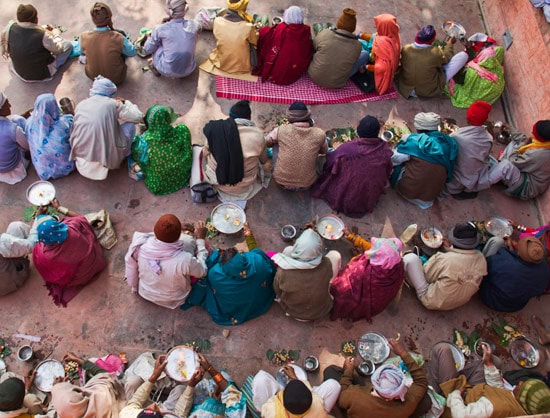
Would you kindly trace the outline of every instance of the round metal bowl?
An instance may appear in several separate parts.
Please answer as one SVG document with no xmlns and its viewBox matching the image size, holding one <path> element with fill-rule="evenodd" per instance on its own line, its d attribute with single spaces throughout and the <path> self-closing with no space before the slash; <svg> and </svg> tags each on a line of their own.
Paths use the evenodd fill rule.
<svg viewBox="0 0 550 418">
<path fill-rule="evenodd" d="M 424 244 L 430 248 L 435 249 L 439 248 L 442 244 L 443 240 L 443 235 L 440 230 L 434 227 L 430 227 L 422 230 L 421 233 L 421 239 Z"/>
<path fill-rule="evenodd" d="M 371 361 L 369 360 L 365 360 L 367 361 L 363 361 L 356 366 L 356 370 L 360 375 L 365 376 L 371 376 L 374 372 L 376 368 L 375 364 Z"/>
<path fill-rule="evenodd" d="M 50 204 L 56 195 L 56 190 L 54 186 L 51 182 L 47 181 L 36 181 L 30 185 L 27 189 L 26 194 L 27 200 L 32 204 L 36 206 L 45 206 Z"/>
<path fill-rule="evenodd" d="M 32 357 L 34 353 L 32 348 L 28 345 L 23 345 L 18 349 L 17 354 L 17 358 L 21 361 L 29 361 Z"/>
<path fill-rule="evenodd" d="M 297 232 L 296 228 L 292 225 L 290 224 L 286 224 L 288 225 L 284 225 L 281 229 L 281 236 L 284 241 L 289 242 L 293 240 L 296 236 Z"/>
<path fill-rule="evenodd" d="M 436 344 L 437 345 L 444 344 L 448 345 L 451 350 L 457 371 L 462 371 L 465 366 L 466 361 L 465 358 L 464 354 L 456 345 L 451 343 L 447 341 L 441 341 Z"/>
<path fill-rule="evenodd" d="M 513 228 L 509 220 L 505 218 L 499 216 L 495 216 L 488 219 L 485 223 L 485 228 L 491 235 L 502 238 L 510 236 L 513 232 Z"/>
<path fill-rule="evenodd" d="M 231 203 L 222 203 L 214 208 L 211 214 L 211 222 L 218 231 L 225 234 L 232 234 L 241 230 L 246 222 L 246 216 L 244 210 L 238 205 Z"/>
<path fill-rule="evenodd" d="M 289 380 L 289 378 L 283 370 L 282 366 L 278 371 L 276 377 L 276 379 L 281 388 L 285 387 Z M 288 364 L 294 368 L 295 374 L 298 379 L 303 381 L 307 380 L 307 375 L 305 371 L 299 365 L 292 363 Z"/>
<path fill-rule="evenodd" d="M 483 350 L 481 344 L 484 343 L 488 344 L 491 347 L 493 354 L 496 349 L 496 345 L 493 341 L 482 338 L 478 338 L 474 344 L 474 351 L 479 357 L 483 357 Z"/>
<path fill-rule="evenodd" d="M 509 350 L 511 356 L 514 360 L 520 367 L 529 369 L 535 367 L 539 364 L 540 360 L 540 355 L 538 350 L 529 340 L 525 339 L 518 339 L 510 343 Z"/>
<path fill-rule="evenodd" d="M 50 392 L 54 384 L 57 377 L 63 378 L 65 376 L 65 372 L 64 367 L 62 363 L 58 361 L 53 359 L 49 359 L 42 362 L 36 367 L 36 376 L 34 382 L 35 387 L 43 392 Z"/>
<path fill-rule="evenodd" d="M 372 361 L 375 365 L 383 362 L 389 357 L 390 351 L 390 346 L 385 336 L 376 332 L 369 332 L 360 337 L 357 342 L 357 349 L 362 359 L 366 361 Z"/>
<path fill-rule="evenodd" d="M 313 372 L 318 370 L 319 368 L 319 360 L 314 356 L 307 356 L 304 361 L 304 367 L 307 372 Z"/>
<path fill-rule="evenodd" d="M 167 375 L 174 380 L 178 382 L 187 382 L 191 377 L 199 363 L 197 354 L 190 348 L 186 346 L 176 346 L 169 351 L 167 357 L 167 365 L 165 370 Z"/>
<path fill-rule="evenodd" d="M 330 214 L 322 217 L 317 223 L 317 232 L 324 238 L 330 240 L 338 240 L 343 236 L 344 232 L 345 224 L 340 218 L 335 215 Z"/>
</svg>

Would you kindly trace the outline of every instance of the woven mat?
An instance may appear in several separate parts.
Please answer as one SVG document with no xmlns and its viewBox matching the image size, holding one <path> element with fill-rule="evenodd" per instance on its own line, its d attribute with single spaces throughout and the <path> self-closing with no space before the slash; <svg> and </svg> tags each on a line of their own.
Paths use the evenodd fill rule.
<svg viewBox="0 0 550 418">
<path fill-rule="evenodd" d="M 366 102 L 395 99 L 399 96 L 393 85 L 385 95 L 379 95 L 375 92 L 364 94 L 350 79 L 342 89 L 328 89 L 320 87 L 311 81 L 305 73 L 299 80 L 290 85 L 283 86 L 261 81 L 253 82 L 216 76 L 216 95 L 223 98 L 283 104 L 290 104 L 296 101 L 301 101 L 307 104 L 338 104 L 358 102 Z"/>
</svg>

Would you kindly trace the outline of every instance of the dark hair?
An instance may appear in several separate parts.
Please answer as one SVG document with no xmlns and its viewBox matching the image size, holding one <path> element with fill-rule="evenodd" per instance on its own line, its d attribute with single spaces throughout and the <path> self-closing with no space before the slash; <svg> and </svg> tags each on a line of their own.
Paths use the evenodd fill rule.
<svg viewBox="0 0 550 418">
<path fill-rule="evenodd" d="M 231 247 L 229 248 L 224 250 L 220 250 L 221 255 L 221 259 L 220 262 L 222 265 L 228 263 L 235 255 L 239 253 L 239 252 L 235 247 Z"/>
</svg>

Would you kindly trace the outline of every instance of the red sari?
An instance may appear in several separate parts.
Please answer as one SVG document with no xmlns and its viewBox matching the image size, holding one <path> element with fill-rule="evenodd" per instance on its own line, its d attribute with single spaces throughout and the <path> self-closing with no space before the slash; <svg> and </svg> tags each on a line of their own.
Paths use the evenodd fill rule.
<svg viewBox="0 0 550 418">
<path fill-rule="evenodd" d="M 94 280 L 101 271 L 107 266 L 107 262 L 103 255 L 102 248 L 95 235 L 92 227 L 85 217 L 80 215 L 75 217 L 67 217 L 62 221 L 68 226 L 68 235 L 66 240 L 59 244 L 47 245 L 38 241 L 33 250 L 33 261 L 36 268 L 46 282 L 46 286 L 56 305 L 66 306 L 69 301 L 76 296 L 85 285 Z"/>
<path fill-rule="evenodd" d="M 286 85 L 293 83 L 298 80 L 308 67 L 313 55 L 313 46 L 310 27 L 304 24 L 291 24 L 281 23 L 274 26 L 260 28 L 259 33 L 259 38 L 257 46 L 258 54 L 258 64 L 252 74 L 261 76 L 263 82 L 268 81 L 275 84 Z"/>
</svg>

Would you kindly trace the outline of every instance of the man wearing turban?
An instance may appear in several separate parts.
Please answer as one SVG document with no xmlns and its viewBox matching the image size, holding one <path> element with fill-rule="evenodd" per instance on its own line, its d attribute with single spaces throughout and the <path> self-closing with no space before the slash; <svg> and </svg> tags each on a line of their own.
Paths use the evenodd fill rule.
<svg viewBox="0 0 550 418">
<path fill-rule="evenodd" d="M 73 47 L 71 42 L 62 38 L 60 29 L 49 26 L 45 28 L 38 25 L 38 16 L 36 8 L 30 4 L 19 4 L 17 11 L 17 22 L 11 21 L 1 35 L 2 54 L 5 59 L 11 58 L 10 67 L 17 76 L 24 81 L 46 81 L 52 79 L 57 71 L 68 59 L 72 52 Z"/>
</svg>

